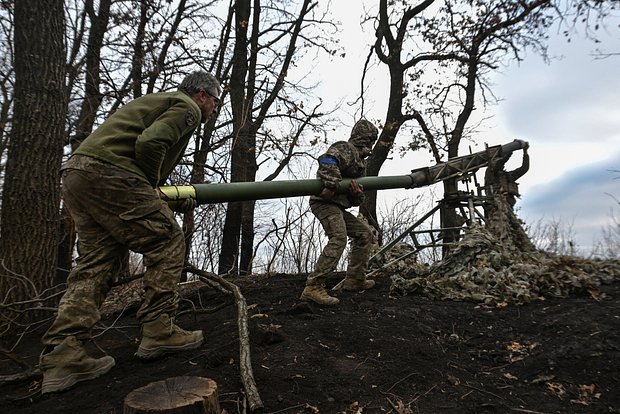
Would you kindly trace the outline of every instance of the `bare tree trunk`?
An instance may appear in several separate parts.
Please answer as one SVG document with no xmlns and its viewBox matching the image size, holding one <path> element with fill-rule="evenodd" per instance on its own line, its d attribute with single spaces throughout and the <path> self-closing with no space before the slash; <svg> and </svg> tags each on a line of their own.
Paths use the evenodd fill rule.
<svg viewBox="0 0 620 414">
<path fill-rule="evenodd" d="M 251 273 L 251 261 L 246 254 L 252 255 L 254 215 L 254 201 L 229 202 L 223 232 L 222 249 L 219 262 L 219 274 L 230 272 L 234 274 L 240 273 L 245 274 Z M 253 131 L 248 133 L 239 133 L 233 145 L 232 165 L 231 182 L 254 181 L 257 169 L 254 150 L 256 135 Z M 246 267 L 241 267 L 239 262 L 241 251 L 245 254 L 242 261 Z M 240 242 L 245 248 L 240 250 Z"/>
<path fill-rule="evenodd" d="M 13 96 L 12 98 L 11 81 L 12 71 L 7 68 L 7 72 L 2 71 L 2 77 L 0 81 L 0 102 L 0 157 L 3 157 L 8 145 L 8 135 L 5 129 L 10 120 L 10 109 L 12 104 Z M 9 55 L 10 48 L 7 46 L 7 54 L 6 58 L 11 61 L 13 61 L 13 57 Z M 4 166 L 0 162 L 0 176 L 3 175 Z"/>
<path fill-rule="evenodd" d="M 235 18 L 236 36 L 230 87 L 230 93 L 233 118 L 233 140 L 231 163 L 231 181 L 254 181 L 258 167 L 256 163 L 256 136 L 269 111 L 282 89 L 287 75 L 306 16 L 315 5 L 309 0 L 304 0 L 298 16 L 289 25 L 290 39 L 274 84 L 264 100 L 258 107 L 257 114 L 253 112 L 256 91 L 263 87 L 264 81 L 256 78 L 258 74 L 257 70 L 259 53 L 260 19 L 260 0 L 253 0 L 253 9 L 250 5 L 250 0 L 236 0 L 235 5 Z M 254 236 L 254 202 L 229 202 L 224 229 L 224 233 L 219 261 L 219 274 L 240 271 L 245 274 L 251 273 Z M 249 17 L 252 17 L 252 32 L 248 38 Z M 239 260 L 244 264 L 239 267 Z M 248 60 L 248 45 L 250 52 Z M 269 70 L 275 71 L 275 66 Z"/>
<path fill-rule="evenodd" d="M 141 1 L 140 4 L 140 18 L 138 23 L 135 41 L 133 47 L 133 56 L 131 70 L 131 87 L 133 94 L 133 98 L 135 99 L 142 96 L 142 70 L 144 63 L 144 46 L 145 30 L 148 18 L 149 3 Z"/>
<path fill-rule="evenodd" d="M 84 6 L 91 23 L 89 31 L 88 40 L 85 58 L 86 63 L 85 86 L 85 94 L 80 111 L 75 134 L 71 139 L 71 146 L 73 152 L 85 138 L 91 133 L 98 109 L 102 101 L 103 96 L 100 91 L 101 65 L 101 50 L 103 46 L 104 37 L 108 24 L 111 4 L 111 0 L 100 0 L 98 14 L 95 10 L 93 0 L 87 0 Z M 58 272 L 57 279 L 58 283 L 65 281 L 72 266 L 73 251 L 75 246 L 76 236 L 73 221 L 68 211 L 63 205 L 61 215 L 61 224 L 60 228 L 61 236 L 58 251 Z"/>
<path fill-rule="evenodd" d="M 240 255 L 239 266 L 241 275 L 247 275 L 252 273 L 252 264 L 254 256 L 254 248 L 253 248 L 255 236 L 254 223 L 255 201 L 248 201 L 243 203 L 243 207 L 241 221 L 241 232 Z"/>
<path fill-rule="evenodd" d="M 65 118 L 67 109 L 64 83 L 65 79 L 64 10 L 62 0 L 50 0 L 42 8 L 39 0 L 21 0 L 15 3 L 15 90 L 14 117 L 9 145 L 1 215 L 0 260 L 0 294 L 8 303 L 33 297 L 35 292 L 50 287 L 56 271 L 59 224 L 60 187 L 60 168 L 65 130 Z M 25 320 L 33 319 L 34 315 L 24 315 Z"/>
<path fill-rule="evenodd" d="M 457 226 L 456 213 L 455 208 L 448 204 L 451 203 L 444 203 L 440 211 L 440 226 L 443 228 L 452 228 Z M 458 182 L 453 178 L 443 181 L 444 195 L 444 200 L 447 200 L 457 195 L 458 189 Z M 441 232 L 442 236 L 442 243 L 449 244 L 458 241 L 460 230 L 454 229 L 444 230 Z M 442 249 L 442 257 L 446 256 L 450 250 L 450 245 L 444 245 Z"/>
<path fill-rule="evenodd" d="M 246 78 L 248 71 L 247 47 L 248 43 L 248 31 L 251 9 L 250 0 L 236 0 L 235 5 L 235 43 L 230 84 L 230 93 L 233 121 L 233 139 L 231 161 L 231 182 L 245 181 L 247 177 L 248 158 L 254 155 L 255 147 L 249 145 L 251 140 L 251 134 L 248 127 L 252 114 L 252 89 L 246 94 Z M 238 273 L 238 259 L 240 232 L 243 204 L 242 202 L 232 202 L 228 204 L 224 228 L 218 270 L 218 274 L 231 273 Z M 248 82 L 248 88 L 253 88 L 252 84 Z"/>
<path fill-rule="evenodd" d="M 393 23 L 390 23 L 388 13 L 388 4 L 387 0 L 381 0 L 379 6 L 379 17 L 375 43 L 373 47 L 373 51 L 383 63 L 387 65 L 390 73 L 390 90 L 386 118 L 382 132 L 367 162 L 366 175 L 377 176 L 383 164 L 388 157 L 400 128 L 406 122 L 417 117 L 418 113 L 408 114 L 403 113 L 404 100 L 406 96 L 405 89 L 405 71 L 416 64 L 416 60 L 403 61 L 402 39 L 407 31 L 408 22 L 432 4 L 435 0 L 426 0 L 419 3 L 416 7 L 407 9 L 403 14 L 401 21 L 394 27 L 396 34 L 392 33 Z M 360 208 L 360 212 L 366 217 L 369 222 L 379 233 L 379 244 L 383 241 L 380 226 L 377 220 L 376 201 L 377 195 L 375 191 L 366 195 L 365 201 Z M 391 53 L 386 54 L 383 50 L 385 45 Z"/>
<path fill-rule="evenodd" d="M 101 50 L 103 46 L 104 36 L 108 26 L 111 0 L 100 0 L 98 14 L 94 9 L 93 0 L 88 0 L 85 4 L 85 9 L 89 17 L 91 24 L 89 32 L 85 59 L 86 63 L 85 84 L 85 94 L 77 124 L 76 133 L 72 140 L 72 150 L 75 150 L 84 139 L 91 133 L 98 109 L 102 101 L 103 96 L 100 91 L 101 73 Z"/>
<path fill-rule="evenodd" d="M 381 168 L 388 156 L 393 145 L 396 136 L 405 119 L 401 112 L 402 100 L 402 93 L 390 93 L 390 100 L 388 105 L 387 120 L 376 145 L 374 147 L 371 155 L 367 161 L 366 176 L 378 176 Z M 377 191 L 367 192 L 364 201 L 360 207 L 360 212 L 379 233 L 379 243 L 382 243 L 382 239 L 381 228 L 378 222 L 377 215 Z M 391 91 L 402 91 L 402 73 L 401 76 L 392 75 L 391 80 Z M 390 72 L 394 72 L 391 68 Z"/>
</svg>

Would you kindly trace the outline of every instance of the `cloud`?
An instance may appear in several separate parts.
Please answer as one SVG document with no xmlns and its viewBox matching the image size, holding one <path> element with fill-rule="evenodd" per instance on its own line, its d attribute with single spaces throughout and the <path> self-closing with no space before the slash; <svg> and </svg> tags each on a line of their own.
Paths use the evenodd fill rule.
<svg viewBox="0 0 620 414">
<path fill-rule="evenodd" d="M 620 78 L 617 73 L 618 58 L 594 59 L 590 52 L 592 45 L 583 40 L 581 45 L 563 45 L 565 56 L 562 60 L 555 60 L 546 65 L 541 58 L 533 56 L 525 60 L 520 66 L 512 67 L 502 76 L 496 79 L 500 96 L 506 98 L 498 109 L 498 118 L 510 132 L 517 134 L 551 142 L 606 141 L 617 136 L 620 130 Z"/>
<path fill-rule="evenodd" d="M 523 197 L 519 204 L 519 216 L 532 225 L 540 220 L 547 221 L 557 221 L 572 226 L 580 246 L 587 250 L 591 247 L 593 241 L 600 239 L 602 228 L 612 224 L 611 211 L 618 211 L 620 207 L 614 197 L 620 200 L 620 151 L 607 159 L 571 170 L 565 173 L 558 178 L 542 185 L 534 185 L 523 191 Z"/>
<path fill-rule="evenodd" d="M 620 199 L 620 172 L 612 172 L 620 170 L 620 137 L 620 78 L 617 74 L 618 57 L 595 59 L 592 53 L 599 46 L 617 52 L 620 48 L 619 35 L 615 31 L 613 35 L 601 34 L 602 43 L 595 45 L 591 40 L 575 38 L 569 43 L 559 36 L 550 42 L 550 52 L 563 55 L 547 64 L 537 55 L 530 55 L 519 65 L 512 66 L 496 78 L 497 94 L 504 99 L 496 109 L 496 120 L 507 134 L 530 141 L 531 169 L 521 180 L 522 200 L 518 203 L 519 215 L 529 224 L 534 225 L 539 221 L 559 221 L 571 227 L 583 252 L 588 254 L 594 242 L 600 240 L 602 228 L 612 224 L 611 211 L 620 212 L 620 207 L 610 194 Z"/>
</svg>

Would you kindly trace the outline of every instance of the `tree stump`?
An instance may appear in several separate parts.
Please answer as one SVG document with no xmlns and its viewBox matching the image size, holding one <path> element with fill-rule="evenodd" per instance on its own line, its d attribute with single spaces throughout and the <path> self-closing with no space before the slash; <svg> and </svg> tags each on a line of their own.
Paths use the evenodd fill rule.
<svg viewBox="0 0 620 414">
<path fill-rule="evenodd" d="M 144 414 L 148 413 L 173 414 L 221 414 L 219 403 L 217 386 L 216 382 L 208 378 L 188 376 L 181 376 L 151 383 L 143 387 L 134 390 L 127 395 L 124 401 L 123 414 Z"/>
</svg>

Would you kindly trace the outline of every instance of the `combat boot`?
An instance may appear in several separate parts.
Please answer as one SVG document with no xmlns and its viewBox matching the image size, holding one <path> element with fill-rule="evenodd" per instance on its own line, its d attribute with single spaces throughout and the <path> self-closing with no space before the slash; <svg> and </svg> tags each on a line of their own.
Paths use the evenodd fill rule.
<svg viewBox="0 0 620 414">
<path fill-rule="evenodd" d="M 374 280 L 365 279 L 359 280 L 361 279 L 345 278 L 342 288 L 347 291 L 360 291 L 370 289 L 376 285 Z"/>
<path fill-rule="evenodd" d="M 156 358 L 167 353 L 189 350 L 198 348 L 203 342 L 203 334 L 201 330 L 193 331 L 186 331 L 175 324 L 168 314 L 161 314 L 156 320 L 142 324 L 142 340 L 135 355 L 141 358 L 150 359 Z"/>
<path fill-rule="evenodd" d="M 94 379 L 108 372 L 115 364 L 115 360 L 110 356 L 105 356 L 101 358 L 92 358 L 87 355 L 80 341 L 77 340 L 75 336 L 68 336 L 50 352 L 41 356 L 39 366 L 43 373 L 42 390 L 42 394 L 67 390 L 78 382 Z"/>
<path fill-rule="evenodd" d="M 304 301 L 312 301 L 320 305 L 329 306 L 334 306 L 339 303 L 339 299 L 328 295 L 323 286 L 319 285 L 314 285 L 310 286 L 306 286 L 301 294 L 300 299 Z"/>
</svg>

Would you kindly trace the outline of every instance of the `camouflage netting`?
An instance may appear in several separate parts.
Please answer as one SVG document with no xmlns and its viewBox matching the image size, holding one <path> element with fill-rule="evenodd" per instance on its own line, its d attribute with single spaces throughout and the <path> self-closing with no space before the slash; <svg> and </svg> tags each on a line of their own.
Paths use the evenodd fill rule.
<svg viewBox="0 0 620 414">
<path fill-rule="evenodd" d="M 489 303 L 524 303 L 546 297 L 563 297 L 575 292 L 590 289 L 595 294 L 596 288 L 603 283 L 609 283 L 620 278 L 620 260 L 592 260 L 570 256 L 558 256 L 536 250 L 523 229 L 522 224 L 507 203 L 499 199 L 490 213 L 487 226 L 475 225 L 467 229 L 464 237 L 443 260 L 430 266 L 403 261 L 387 268 L 383 272 L 393 274 L 391 290 L 393 294 L 417 293 L 435 299 L 468 300 Z"/>
</svg>

